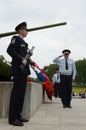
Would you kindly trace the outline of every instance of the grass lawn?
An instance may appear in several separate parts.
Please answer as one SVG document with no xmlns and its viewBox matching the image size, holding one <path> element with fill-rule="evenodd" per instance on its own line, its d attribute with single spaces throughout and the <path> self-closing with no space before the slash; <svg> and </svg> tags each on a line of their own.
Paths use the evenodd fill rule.
<svg viewBox="0 0 86 130">
<path fill-rule="evenodd" d="M 86 87 L 75 86 L 74 85 L 72 89 L 74 93 L 75 91 L 78 96 L 79 94 L 79 92 L 86 90 Z"/>
</svg>

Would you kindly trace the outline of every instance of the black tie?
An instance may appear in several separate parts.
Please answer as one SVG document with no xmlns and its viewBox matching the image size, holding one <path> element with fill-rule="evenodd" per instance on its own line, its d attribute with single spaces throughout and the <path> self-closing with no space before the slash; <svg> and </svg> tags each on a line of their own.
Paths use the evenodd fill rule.
<svg viewBox="0 0 86 130">
<path fill-rule="evenodd" d="M 68 70 L 68 66 L 67 57 L 65 60 L 65 69 Z"/>
</svg>

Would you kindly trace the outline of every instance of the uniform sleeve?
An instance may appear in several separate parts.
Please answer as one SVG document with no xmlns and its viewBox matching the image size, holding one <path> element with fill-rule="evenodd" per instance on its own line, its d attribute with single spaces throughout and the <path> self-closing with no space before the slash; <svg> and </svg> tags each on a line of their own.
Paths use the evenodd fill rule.
<svg viewBox="0 0 86 130">
<path fill-rule="evenodd" d="M 54 80 L 55 75 L 53 75 L 52 79 L 53 85 L 55 82 L 55 78 Z"/>
<path fill-rule="evenodd" d="M 58 57 L 54 59 L 53 62 L 59 65 L 60 65 L 60 61 L 59 57 Z"/>
<path fill-rule="evenodd" d="M 56 79 L 54 79 L 57 84 L 57 75 L 56 73 L 54 78 Z"/>
<path fill-rule="evenodd" d="M 57 81 L 57 77 L 56 74 L 54 74 L 52 79 L 53 83 L 53 84 Z"/>
<path fill-rule="evenodd" d="M 14 36 L 11 40 L 11 42 L 8 47 L 7 49 L 7 53 L 13 58 L 17 58 L 21 63 L 23 59 L 23 57 L 18 53 L 18 49 L 20 45 L 19 44 L 17 41 L 17 38 Z"/>
<path fill-rule="evenodd" d="M 75 79 L 76 73 L 76 68 L 74 60 L 73 62 L 73 79 Z"/>
</svg>

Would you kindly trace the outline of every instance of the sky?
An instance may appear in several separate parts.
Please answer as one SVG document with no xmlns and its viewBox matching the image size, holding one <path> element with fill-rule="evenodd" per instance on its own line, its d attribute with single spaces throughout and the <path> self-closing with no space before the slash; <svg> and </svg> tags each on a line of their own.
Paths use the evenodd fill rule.
<svg viewBox="0 0 86 130">
<path fill-rule="evenodd" d="M 62 50 L 66 49 L 70 49 L 71 53 L 70 57 L 75 61 L 81 59 L 86 58 L 86 9 L 86 0 L 6 0 L 0 0 L 0 33 L 6 33 L 4 32 L 14 31 L 16 26 L 17 25 L 22 22 L 26 21 L 27 23 L 28 28 L 31 28 L 45 25 L 59 23 L 63 22 L 67 22 L 67 25 L 38 31 L 30 32 L 29 32 L 27 38 L 26 36 L 25 40 L 28 44 L 30 49 L 34 45 L 35 46 L 34 53 L 32 57 L 33 62 L 34 61 L 42 68 L 46 65 L 53 64 L 52 60 L 56 57 L 62 54 Z M 0 55 L 3 55 L 7 61 L 11 61 L 11 57 L 7 54 L 6 50 L 9 44 L 12 37 L 13 36 L 8 36 L 10 37 L 1 38 L 0 41 Z M 33 73 L 32 71 L 32 75 L 34 75 Z"/>
</svg>

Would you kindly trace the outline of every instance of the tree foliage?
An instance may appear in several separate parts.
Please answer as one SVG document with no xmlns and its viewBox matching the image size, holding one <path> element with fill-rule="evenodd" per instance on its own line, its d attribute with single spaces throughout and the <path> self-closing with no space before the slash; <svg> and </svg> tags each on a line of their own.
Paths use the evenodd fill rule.
<svg viewBox="0 0 86 130">
<path fill-rule="evenodd" d="M 83 60 L 79 60 L 75 62 L 77 71 L 76 79 L 76 83 L 81 86 L 86 86 L 86 59 L 84 58 Z"/>
<path fill-rule="evenodd" d="M 4 56 L 0 55 L 0 81 L 9 81 L 11 78 L 11 67 L 10 63 L 9 63 L 5 60 Z"/>
</svg>

